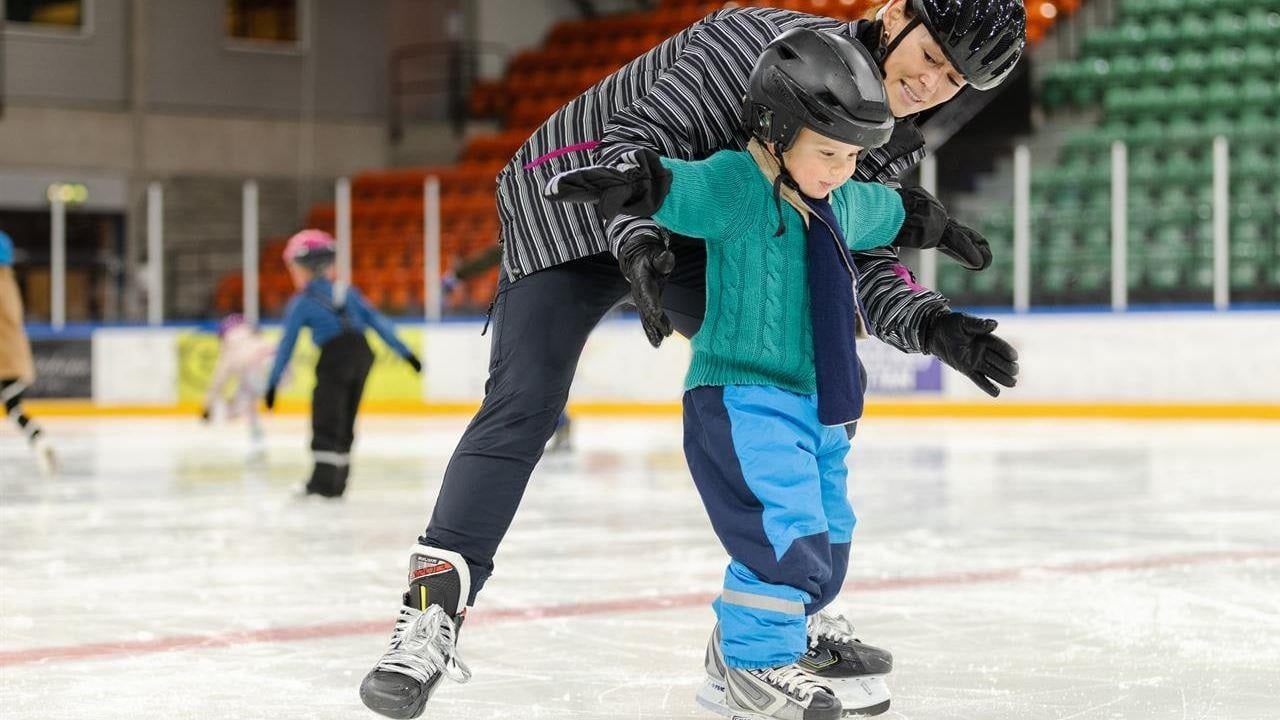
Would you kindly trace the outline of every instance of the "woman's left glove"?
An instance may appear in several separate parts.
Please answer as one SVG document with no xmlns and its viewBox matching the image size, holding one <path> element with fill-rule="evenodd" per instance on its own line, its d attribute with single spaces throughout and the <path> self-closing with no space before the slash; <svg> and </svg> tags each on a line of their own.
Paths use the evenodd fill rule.
<svg viewBox="0 0 1280 720">
<path fill-rule="evenodd" d="M 899 248 L 930 249 L 934 247 L 969 270 L 983 270 L 991 264 L 992 254 L 988 242 L 980 233 L 949 217 L 946 209 L 936 198 L 920 187 L 898 189 L 905 211 L 904 222 L 892 245 Z"/>
<path fill-rule="evenodd" d="M 561 173 L 551 178 L 544 189 L 544 196 L 553 201 L 573 203 L 598 203 L 599 214 L 606 222 L 621 214 L 642 217 L 651 216 L 660 208 L 671 187 L 672 173 L 661 164 L 660 156 L 654 151 L 642 148 L 622 154 L 619 164 L 611 166 L 595 165 Z"/>
</svg>

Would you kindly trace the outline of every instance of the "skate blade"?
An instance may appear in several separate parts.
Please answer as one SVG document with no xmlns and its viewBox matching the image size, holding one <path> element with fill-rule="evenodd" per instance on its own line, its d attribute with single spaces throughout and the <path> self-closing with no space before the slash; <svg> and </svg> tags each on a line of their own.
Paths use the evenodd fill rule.
<svg viewBox="0 0 1280 720">
<path fill-rule="evenodd" d="M 879 715 L 887 711 L 890 705 L 891 694 L 885 680 L 886 675 L 869 675 L 836 680 L 827 678 L 823 679 L 835 692 L 844 707 L 842 717 Z"/>
</svg>

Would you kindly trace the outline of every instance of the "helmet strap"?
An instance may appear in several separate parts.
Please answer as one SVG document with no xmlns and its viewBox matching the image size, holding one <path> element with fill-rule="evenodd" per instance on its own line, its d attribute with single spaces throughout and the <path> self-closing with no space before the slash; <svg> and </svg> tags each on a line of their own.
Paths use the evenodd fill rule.
<svg viewBox="0 0 1280 720">
<path fill-rule="evenodd" d="M 785 232 L 785 220 L 781 200 L 781 188 L 784 183 L 790 187 L 798 189 L 798 184 L 790 176 L 785 166 L 785 160 L 779 144 L 775 142 L 773 151 L 779 166 L 779 172 L 773 183 L 773 199 L 779 218 L 779 224 L 773 237 L 781 237 Z"/>
<path fill-rule="evenodd" d="M 917 16 L 910 19 L 901 31 L 890 41 L 887 29 L 883 31 L 882 38 L 882 47 L 881 52 L 877 54 L 877 58 L 880 64 L 882 76 L 884 72 L 884 64 L 888 57 L 893 51 L 914 28 L 922 23 L 922 18 Z"/>
</svg>

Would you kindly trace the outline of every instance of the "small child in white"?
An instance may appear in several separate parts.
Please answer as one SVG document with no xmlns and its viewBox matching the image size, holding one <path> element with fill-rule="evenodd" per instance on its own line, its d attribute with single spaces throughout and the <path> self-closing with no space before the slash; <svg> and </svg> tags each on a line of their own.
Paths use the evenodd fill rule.
<svg viewBox="0 0 1280 720">
<path fill-rule="evenodd" d="M 244 415 L 249 425 L 251 448 L 250 454 L 254 457 L 261 455 L 264 450 L 264 433 L 257 405 L 266 388 L 267 377 L 276 354 L 276 345 L 265 338 L 239 314 L 230 314 L 218 324 L 219 353 L 203 407 L 202 419 L 207 422 L 213 419 L 234 419 Z M 227 385 L 235 380 L 235 391 L 228 398 Z"/>
</svg>

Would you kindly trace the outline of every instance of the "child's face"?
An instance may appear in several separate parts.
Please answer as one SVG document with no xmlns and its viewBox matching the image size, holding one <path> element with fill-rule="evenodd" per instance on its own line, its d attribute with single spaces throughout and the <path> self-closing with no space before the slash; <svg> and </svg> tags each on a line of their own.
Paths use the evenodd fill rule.
<svg viewBox="0 0 1280 720">
<path fill-rule="evenodd" d="M 858 157 L 863 148 L 828 138 L 807 128 L 802 128 L 791 148 L 783 153 L 787 171 L 798 185 L 801 193 L 811 198 L 820 199 L 826 198 L 830 192 L 850 179 L 856 167 Z"/>
<path fill-rule="evenodd" d="M 336 279 L 336 267 L 332 265 L 328 265 L 322 270 L 314 272 L 294 263 L 289 263 L 287 267 L 290 277 L 296 289 L 301 290 L 314 278 L 319 277 L 324 277 L 332 281 Z"/>
</svg>

